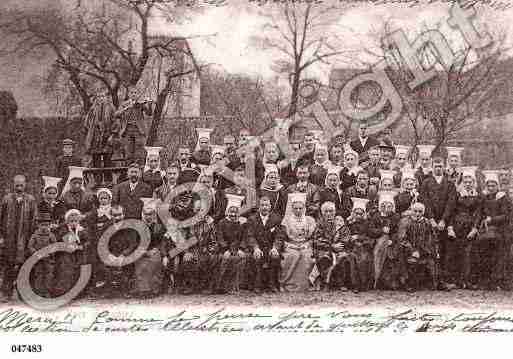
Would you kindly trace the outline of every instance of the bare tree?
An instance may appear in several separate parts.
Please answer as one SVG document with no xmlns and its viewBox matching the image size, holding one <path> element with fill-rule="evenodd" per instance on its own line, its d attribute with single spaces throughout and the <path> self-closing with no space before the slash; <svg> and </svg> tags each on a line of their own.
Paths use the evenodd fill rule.
<svg viewBox="0 0 513 359">
<path fill-rule="evenodd" d="M 266 128 L 266 126 L 272 124 L 275 117 L 285 109 L 286 100 L 283 95 L 284 91 L 271 80 L 265 80 L 259 77 L 252 77 L 248 75 L 238 74 L 230 74 L 224 71 L 212 69 L 203 74 L 202 91 L 203 103 L 202 110 L 206 115 L 221 116 L 232 116 L 234 120 L 238 122 L 238 127 L 249 129 L 253 133 L 257 133 Z"/>
<path fill-rule="evenodd" d="M 188 40 L 182 37 L 174 36 L 156 40 L 150 33 L 150 22 L 156 14 L 163 15 L 170 21 L 178 21 L 189 7 L 175 2 L 165 2 L 158 0 L 107 0 L 99 2 L 84 2 L 77 0 L 75 7 L 66 11 L 55 7 L 23 9 L 13 9 L 0 16 L 0 30 L 10 40 L 2 50 L 3 55 L 15 54 L 19 56 L 36 55 L 50 51 L 56 58 L 54 72 L 55 77 L 64 74 L 81 102 L 84 114 L 91 108 L 95 85 L 99 83 L 109 92 L 113 105 L 118 107 L 127 88 L 138 84 L 148 66 L 150 57 L 159 51 L 167 55 L 178 53 L 187 57 L 191 54 L 183 51 L 182 42 Z M 158 95 L 153 119 L 158 125 L 167 97 Z M 167 70 L 167 76 L 174 78 L 191 73 L 191 69 Z M 162 90 L 169 90 L 168 85 Z"/>
<path fill-rule="evenodd" d="M 428 42 L 416 53 L 424 69 L 434 67 L 437 75 L 432 79 L 411 90 L 407 84 L 413 79 L 412 73 L 400 55 L 398 49 L 382 39 L 387 38 L 393 31 L 391 23 L 387 21 L 376 34 L 376 38 L 379 42 L 379 47 L 364 49 L 366 53 L 377 60 L 387 60 L 389 65 L 387 72 L 395 87 L 401 95 L 404 110 L 403 121 L 407 121 L 410 125 L 413 133 L 414 146 L 423 141 L 433 141 L 436 147 L 434 151 L 438 151 L 440 147 L 461 134 L 464 129 L 476 125 L 485 119 L 490 113 L 492 100 L 503 79 L 497 69 L 500 57 L 504 50 L 502 46 L 503 38 L 495 42 L 495 46 L 483 51 L 467 46 L 457 54 L 454 62 L 447 67 L 443 67 L 438 52 Z"/>
<path fill-rule="evenodd" d="M 337 37 L 335 29 L 340 16 L 353 5 L 349 4 L 339 5 L 330 5 L 306 3 L 287 2 L 284 4 L 267 6 L 261 13 L 268 19 L 262 30 L 263 35 L 256 36 L 251 39 L 254 45 L 265 50 L 273 50 L 280 56 L 273 64 L 273 70 L 279 73 L 288 75 L 291 86 L 290 104 L 288 111 L 289 117 L 296 112 L 299 93 L 300 82 L 304 77 L 306 70 L 315 64 L 329 64 L 329 60 L 347 53 L 341 49 L 341 43 Z"/>
</svg>

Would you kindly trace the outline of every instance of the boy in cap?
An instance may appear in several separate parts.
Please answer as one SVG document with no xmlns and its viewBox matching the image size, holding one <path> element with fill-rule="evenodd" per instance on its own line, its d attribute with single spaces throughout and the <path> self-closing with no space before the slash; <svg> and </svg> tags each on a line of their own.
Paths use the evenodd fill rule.
<svg viewBox="0 0 513 359">
<path fill-rule="evenodd" d="M 144 146 L 147 153 L 146 162 L 142 176 L 143 182 L 147 184 L 151 187 L 152 192 L 163 184 L 163 178 L 165 175 L 164 171 L 161 170 L 161 163 L 160 152 L 162 149 L 162 147 L 152 147 Z"/>
<path fill-rule="evenodd" d="M 59 183 L 59 191 L 61 191 L 65 183 L 67 182 L 69 174 L 69 167 L 74 166 L 78 167 L 82 166 L 82 161 L 79 157 L 74 154 L 74 148 L 75 142 L 70 139 L 64 139 L 62 142 L 62 155 L 57 157 L 55 166 L 56 168 L 55 173 L 55 177 L 64 179 Z"/>
<path fill-rule="evenodd" d="M 55 257 L 52 255 L 38 261 L 32 270 L 31 281 L 31 285 L 35 293 L 43 297 L 51 297 L 55 283 L 54 282 Z M 51 228 L 52 220 L 49 212 L 40 212 L 37 218 L 37 229 L 31 237 L 28 244 L 29 255 L 32 255 L 44 248 L 56 242 L 56 238 L 50 229 Z"/>
</svg>

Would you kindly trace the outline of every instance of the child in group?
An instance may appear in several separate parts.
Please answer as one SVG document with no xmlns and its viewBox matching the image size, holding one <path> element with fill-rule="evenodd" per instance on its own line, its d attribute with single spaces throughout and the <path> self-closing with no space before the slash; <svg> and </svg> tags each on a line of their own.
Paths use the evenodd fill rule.
<svg viewBox="0 0 513 359">
<path fill-rule="evenodd" d="M 35 265 L 32 271 L 31 280 L 31 286 L 36 294 L 43 297 L 49 298 L 53 295 L 54 281 L 54 277 L 55 259 L 53 255 L 39 260 Z M 28 244 L 28 249 L 31 256 L 40 250 L 56 242 L 56 238 L 51 229 L 52 219 L 49 212 L 40 212 L 36 221 L 38 222 L 37 229 L 31 237 Z"/>
</svg>

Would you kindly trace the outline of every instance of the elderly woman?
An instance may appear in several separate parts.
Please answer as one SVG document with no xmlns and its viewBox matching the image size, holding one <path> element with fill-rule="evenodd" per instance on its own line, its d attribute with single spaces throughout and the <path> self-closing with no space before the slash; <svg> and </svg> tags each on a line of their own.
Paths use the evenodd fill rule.
<svg viewBox="0 0 513 359">
<path fill-rule="evenodd" d="M 411 212 L 411 219 L 407 224 L 404 238 L 400 239 L 400 243 L 402 275 L 401 280 L 408 291 L 414 291 L 426 287 L 434 291 L 437 287 L 436 267 L 436 260 L 437 254 L 434 234 L 430 221 L 424 216 L 425 212 L 425 207 L 421 202 L 417 202 L 412 205 Z"/>
<path fill-rule="evenodd" d="M 449 239 L 457 242 L 456 257 L 451 260 L 453 264 L 452 272 L 455 276 L 455 283 L 462 289 L 469 288 L 470 285 L 472 240 L 475 238 L 479 224 L 479 212 L 480 198 L 477 189 L 476 173 L 477 167 L 461 167 L 462 183 L 458 186 L 457 191 L 454 212 L 448 224 L 448 233 Z"/>
<path fill-rule="evenodd" d="M 140 298 L 149 298 L 157 296 L 161 293 L 162 283 L 164 276 L 164 268 L 163 264 L 169 261 L 166 257 L 170 244 L 170 238 L 165 236 L 166 232 L 166 228 L 160 223 L 157 217 L 156 208 L 153 204 L 149 203 L 143 207 L 142 214 L 142 220 L 150 231 L 150 243 L 145 253 L 135 262 L 134 269 L 133 294 Z"/>
<path fill-rule="evenodd" d="M 229 293 L 232 289 L 239 290 L 239 286 L 241 279 L 244 275 L 243 271 L 246 261 L 246 242 L 244 239 L 246 219 L 239 216 L 240 210 L 244 197 L 233 195 L 227 195 L 226 217 L 218 222 L 215 229 L 217 250 L 221 258 L 221 263 L 216 277 L 216 282 L 213 288 L 214 292 L 220 294 Z"/>
<path fill-rule="evenodd" d="M 372 215 L 369 221 L 369 232 L 372 237 L 377 238 L 373 253 L 374 261 L 374 289 L 378 288 L 396 289 L 399 285 L 399 281 L 398 250 L 396 234 L 400 216 L 395 213 L 395 203 L 394 198 L 397 193 L 390 191 L 379 192 L 378 211 Z"/>
<path fill-rule="evenodd" d="M 59 252 L 56 256 L 57 267 L 56 280 L 56 293 L 58 296 L 66 294 L 69 290 L 73 288 L 80 275 L 80 266 L 88 263 L 88 253 L 90 245 L 90 236 L 87 230 L 79 224 L 83 215 L 78 209 L 71 209 L 66 212 L 64 218 L 64 224 L 56 230 L 57 241 L 64 243 L 71 249 L 72 253 Z"/>
<path fill-rule="evenodd" d="M 344 287 L 347 281 L 349 272 L 345 263 L 348 255 L 347 250 L 347 244 L 350 239 L 350 235 L 349 230 L 342 218 L 336 216 L 336 208 L 334 202 L 325 202 L 321 207 L 321 217 L 317 225 L 313 242 L 313 248 L 316 265 L 317 270 L 319 274 L 319 286 L 321 290 L 326 289 L 335 289 L 339 287 Z"/>
<path fill-rule="evenodd" d="M 373 251 L 375 240 L 371 235 L 369 228 L 369 223 L 367 211 L 369 199 L 357 198 L 353 197 L 351 200 L 353 204 L 351 214 L 347 219 L 347 223 L 351 236 L 351 251 L 354 256 L 356 261 L 357 281 L 352 289 L 356 292 L 361 291 L 366 291 L 372 287 L 373 271 Z"/>
<path fill-rule="evenodd" d="M 288 195 L 287 212 L 282 222 L 287 234 L 283 247 L 282 254 L 283 258 L 282 263 L 282 271 L 280 280 L 281 286 L 284 291 L 305 291 L 309 289 L 310 284 L 309 277 L 314 264 L 312 248 L 312 237 L 316 226 L 316 222 L 312 217 L 306 216 L 306 193 L 292 193 Z"/>
</svg>

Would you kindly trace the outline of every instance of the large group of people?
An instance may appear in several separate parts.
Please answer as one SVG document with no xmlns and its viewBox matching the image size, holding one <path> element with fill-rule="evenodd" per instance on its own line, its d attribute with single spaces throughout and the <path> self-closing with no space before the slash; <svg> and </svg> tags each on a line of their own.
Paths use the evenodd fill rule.
<svg viewBox="0 0 513 359">
<path fill-rule="evenodd" d="M 291 143 L 289 153 L 285 157 L 277 143 L 271 141 L 249 147 L 255 138 L 243 129 L 239 137 L 225 136 L 223 146 L 211 142 L 212 129 L 198 129 L 197 148 L 180 147 L 175 158 L 163 169 L 159 147 L 147 147 L 144 167 L 135 161 L 128 166 L 127 179 L 111 188 L 84 189 L 83 168 L 77 167 L 70 140 L 64 140 L 64 154 L 58 159 L 56 177 L 44 177 L 41 201 L 26 192 L 26 179 L 22 174 L 14 177 L 14 190 L 3 198 L 0 211 L 0 237 L 3 243 L 3 294 L 5 300 L 11 300 L 20 266 L 33 254 L 52 243 L 65 242 L 73 249 L 71 253 L 60 252 L 40 259 L 30 275 L 36 294 L 47 297 L 59 296 L 74 287 L 82 264 L 92 264 L 92 277 L 81 295 L 144 298 L 171 293 L 185 294 L 200 293 L 223 294 L 241 290 L 264 292 L 404 290 L 509 289 L 510 237 L 512 206 L 507 172 L 500 170 L 480 170 L 474 166 L 462 166 L 462 148 L 446 147 L 443 156 L 433 155 L 434 145 L 419 145 L 415 148 L 393 143 L 388 132 L 380 141 L 367 134 L 367 124 L 360 123 L 357 138 L 352 141 L 336 138 L 326 142 L 319 131 L 307 132 L 301 142 Z M 130 256 L 140 244 L 138 231 L 123 225 L 125 219 L 138 219 L 150 232 L 150 244 L 135 262 L 123 266 L 109 265 Z M 103 233 L 113 226 L 115 230 L 109 245 L 109 261 L 105 262 L 99 254 L 98 243 Z M 254 182 L 245 177 L 249 157 L 254 158 Z M 231 169 L 232 177 L 222 174 L 225 168 Z M 163 205 L 169 216 L 160 215 Z M 416 164 L 410 160 L 415 149 Z"/>
</svg>

